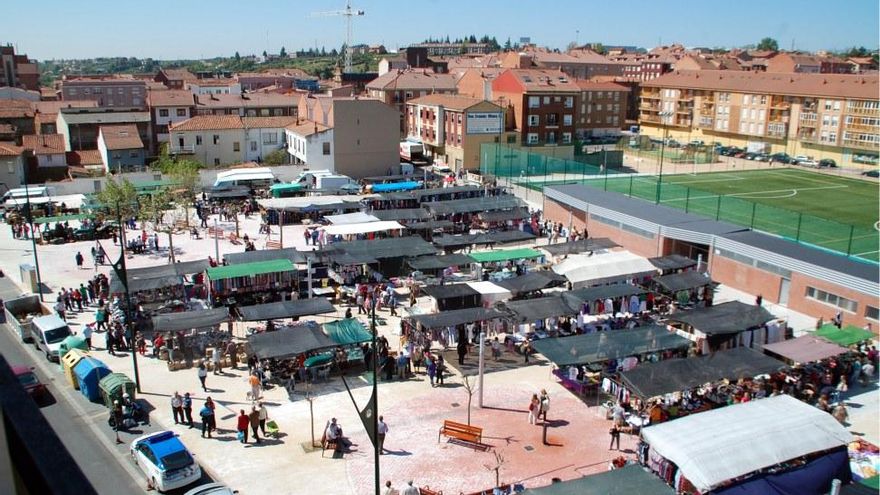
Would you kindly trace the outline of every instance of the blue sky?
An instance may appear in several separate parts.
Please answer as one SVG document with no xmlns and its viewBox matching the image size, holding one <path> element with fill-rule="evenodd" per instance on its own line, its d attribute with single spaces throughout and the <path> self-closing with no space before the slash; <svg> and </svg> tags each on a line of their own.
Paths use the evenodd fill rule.
<svg viewBox="0 0 880 495">
<path fill-rule="evenodd" d="M 846 0 L 839 2 L 812 0 L 742 0 L 730 1 L 598 0 L 409 0 L 354 0 L 354 7 L 365 10 L 366 16 L 355 19 L 354 43 L 382 43 L 392 50 L 430 37 L 490 34 L 501 41 L 527 36 L 535 43 L 562 48 L 573 41 L 652 47 L 661 43 L 681 42 L 686 46 L 742 46 L 769 36 L 778 40 L 781 47 L 809 50 L 840 49 L 855 45 L 878 47 L 880 6 L 876 0 Z M 53 0 L 33 1 L 13 0 L 0 7 L 4 19 L 0 42 L 16 44 L 21 51 L 36 59 L 118 56 L 151 57 L 157 59 L 208 57 L 219 55 L 277 52 L 283 44 L 289 50 L 312 46 L 339 47 L 345 39 L 345 24 L 342 17 L 310 17 L 311 12 L 343 9 L 345 0 L 262 0 L 258 2 L 222 0 L 199 2 L 188 0 L 91 0 L 87 1 Z"/>
</svg>

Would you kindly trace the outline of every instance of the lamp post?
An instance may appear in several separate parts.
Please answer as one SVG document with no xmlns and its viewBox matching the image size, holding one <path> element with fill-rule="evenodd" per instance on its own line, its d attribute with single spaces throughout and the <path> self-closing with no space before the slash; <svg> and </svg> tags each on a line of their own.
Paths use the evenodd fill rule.
<svg viewBox="0 0 880 495">
<path fill-rule="evenodd" d="M 44 302 L 44 296 L 42 288 L 42 284 L 40 268 L 37 250 L 36 237 L 36 232 L 34 229 L 32 205 L 31 204 L 29 191 L 30 187 L 28 179 L 28 166 L 25 162 L 22 169 L 25 189 L 26 203 L 26 217 L 30 230 L 30 236 L 32 241 L 32 245 L 37 281 L 37 290 L 41 302 Z"/>
<path fill-rule="evenodd" d="M 663 161 L 666 142 L 668 135 L 667 119 L 673 116 L 675 114 L 670 111 L 664 111 L 659 113 L 659 115 L 663 129 L 663 137 L 661 143 L 661 149 L 659 163 L 659 173 L 656 185 L 656 196 L 655 203 L 659 205 L 661 197 L 661 187 L 663 171 Z"/>
</svg>

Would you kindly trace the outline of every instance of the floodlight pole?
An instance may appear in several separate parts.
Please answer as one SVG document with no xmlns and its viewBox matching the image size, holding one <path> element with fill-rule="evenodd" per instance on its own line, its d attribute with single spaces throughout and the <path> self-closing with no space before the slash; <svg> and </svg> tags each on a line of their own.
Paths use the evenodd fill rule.
<svg viewBox="0 0 880 495">
<path fill-rule="evenodd" d="M 37 290 L 41 302 L 44 302 L 44 296 L 42 288 L 42 283 L 36 241 L 36 232 L 34 228 L 32 207 L 30 202 L 28 178 L 28 164 L 23 164 L 23 176 L 25 184 L 26 204 L 27 218 L 30 230 L 37 281 Z"/>
</svg>

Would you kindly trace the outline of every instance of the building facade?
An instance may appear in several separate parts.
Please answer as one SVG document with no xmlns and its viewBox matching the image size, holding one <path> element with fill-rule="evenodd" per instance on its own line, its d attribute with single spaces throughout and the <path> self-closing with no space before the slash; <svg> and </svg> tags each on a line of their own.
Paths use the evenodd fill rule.
<svg viewBox="0 0 880 495">
<path fill-rule="evenodd" d="M 171 140 L 169 146 L 169 154 L 187 156 L 209 166 L 228 165 L 251 161 L 262 162 L 269 153 L 286 148 L 285 128 L 296 121 L 296 117 L 240 117 L 236 115 L 210 116 L 206 115 L 194 117 L 186 121 L 170 124 L 169 129 Z"/>
<path fill-rule="evenodd" d="M 428 95 L 408 101 L 406 115 L 408 132 L 407 139 L 421 142 L 435 163 L 447 165 L 456 172 L 478 170 L 480 163 L 480 145 L 484 143 L 497 142 L 504 133 L 504 113 L 501 107 L 489 101 L 458 95 Z"/>
<path fill-rule="evenodd" d="M 34 60 L 30 60 L 25 54 L 16 54 L 14 46 L 9 45 L 4 46 L 0 46 L 0 86 L 5 86 L 24 89 L 34 91 L 40 91 L 38 63 Z"/>
<path fill-rule="evenodd" d="M 839 166 L 874 168 L 878 165 L 878 152 L 880 148 L 880 76 L 875 74 L 861 75 L 792 74 L 757 73 L 741 71 L 676 71 L 642 85 L 639 120 L 642 134 L 658 137 L 666 134 L 680 142 L 699 140 L 772 153 L 786 153 L 792 156 L 802 155 L 816 159 L 834 159 Z"/>
<path fill-rule="evenodd" d="M 310 170 L 328 170 L 335 173 L 333 129 L 313 121 L 305 120 L 288 126 L 285 130 L 287 138 L 287 150 L 292 164 L 307 166 Z"/>
<path fill-rule="evenodd" d="M 7 184 L 7 187 L 12 188 L 16 186 L 24 184 L 24 174 L 23 170 L 24 164 L 23 148 L 12 142 L 0 142 L 0 182 Z"/>
<path fill-rule="evenodd" d="M 427 70 L 409 69 L 389 72 L 375 79 L 366 85 L 367 95 L 371 98 L 378 99 L 397 110 L 399 117 L 399 136 L 405 136 L 407 131 L 404 116 L 407 101 L 430 94 L 455 94 L 457 90 L 455 77 L 450 74 L 437 74 Z"/>
<path fill-rule="evenodd" d="M 523 145 L 538 145 L 547 146 L 572 145 L 576 130 L 580 92 L 580 88 L 562 72 L 536 69 L 508 69 L 492 81 L 492 89 L 493 101 L 506 108 L 512 115 L 512 123 L 519 133 Z"/>
<path fill-rule="evenodd" d="M 242 117 L 297 116 L 297 111 L 300 93 L 286 94 L 259 92 L 238 95 L 222 94 L 200 95 L 196 97 L 195 115 L 237 115 Z"/>
<path fill-rule="evenodd" d="M 132 124 L 123 124 L 121 125 L 107 125 L 99 127 L 98 148 L 101 155 L 104 168 L 107 173 L 117 173 L 143 171 L 145 166 L 146 152 L 144 145 L 139 136 L 137 127 Z"/>
<path fill-rule="evenodd" d="M 580 138 L 620 135 L 621 128 L 625 125 L 629 87 L 611 82 L 596 82 L 588 80 L 579 80 L 575 82 L 580 89 L 580 108 L 578 114 L 576 134 Z"/>
<path fill-rule="evenodd" d="M 140 138 L 148 150 L 152 149 L 152 137 L 153 133 L 150 113 L 142 110 L 133 108 L 71 107 L 61 107 L 56 120 L 56 128 L 58 133 L 64 136 L 67 151 L 77 151 L 93 149 L 97 149 L 99 130 L 102 125 L 123 124 L 133 124 L 137 127 Z"/>
<path fill-rule="evenodd" d="M 191 92 L 181 89 L 170 89 L 159 91 L 149 91 L 148 100 L 154 138 L 154 142 L 157 147 L 162 143 L 168 143 L 170 138 L 168 129 L 171 124 L 183 121 L 193 117 L 195 106 L 195 98 Z"/>
<path fill-rule="evenodd" d="M 95 101 L 99 107 L 135 108 L 142 109 L 146 107 L 146 96 L 147 86 L 146 81 L 127 77 L 99 76 L 77 76 L 65 77 L 60 84 L 61 100 L 88 100 Z"/>
</svg>

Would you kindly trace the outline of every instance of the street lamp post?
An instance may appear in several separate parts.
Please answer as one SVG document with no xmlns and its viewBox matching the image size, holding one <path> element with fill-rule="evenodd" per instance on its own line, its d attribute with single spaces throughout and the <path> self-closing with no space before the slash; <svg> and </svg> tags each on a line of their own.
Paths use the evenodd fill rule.
<svg viewBox="0 0 880 495">
<path fill-rule="evenodd" d="M 659 172 L 656 184 L 656 196 L 655 203 L 659 205 L 661 197 L 661 187 L 663 171 L 663 161 L 666 142 L 668 135 L 668 128 L 666 124 L 666 120 L 674 115 L 673 112 L 667 111 L 659 112 L 659 115 L 663 129 L 663 137 L 661 143 L 661 149 L 659 163 Z"/>
</svg>

